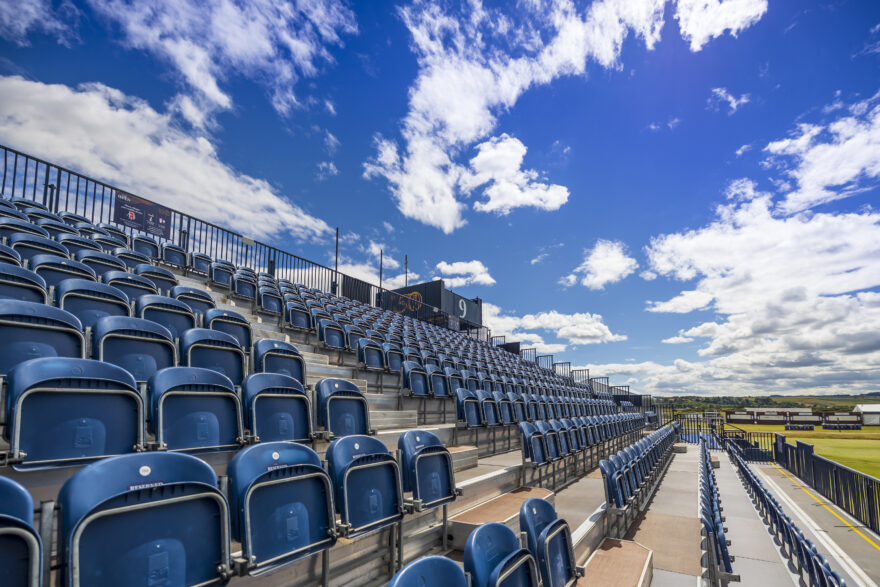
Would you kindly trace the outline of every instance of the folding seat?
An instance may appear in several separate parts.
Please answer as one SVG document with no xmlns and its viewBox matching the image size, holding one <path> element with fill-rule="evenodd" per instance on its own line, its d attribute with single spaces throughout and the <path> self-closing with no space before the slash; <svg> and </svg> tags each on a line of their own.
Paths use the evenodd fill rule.
<svg viewBox="0 0 880 587">
<path fill-rule="evenodd" d="M 135 236 L 131 239 L 131 248 L 136 251 L 146 256 L 152 260 L 158 260 L 159 258 L 160 248 L 156 240 L 151 237 L 143 235 Z"/>
<path fill-rule="evenodd" d="M 234 271 L 232 267 L 225 262 L 216 261 L 209 264 L 208 274 L 211 284 L 227 289 L 231 289 L 232 285 Z"/>
<path fill-rule="evenodd" d="M 475 393 L 480 387 L 479 381 L 475 373 L 471 371 L 466 369 L 461 371 L 462 378 L 464 379 L 465 385 L 466 388 Z"/>
<path fill-rule="evenodd" d="M 418 362 L 406 360 L 402 366 L 402 389 L 414 397 L 429 397 L 430 391 L 427 373 Z"/>
<path fill-rule="evenodd" d="M 97 277 L 101 277 L 105 273 L 109 271 L 126 271 L 127 268 L 124 262 L 109 254 L 102 252 L 85 249 L 81 249 L 74 254 L 75 260 L 87 265 L 93 269 Z"/>
<path fill-rule="evenodd" d="M 200 328 L 193 328 L 182 333 L 180 337 L 180 364 L 192 367 L 197 367 L 211 370 L 220 373 L 230 379 L 234 385 L 241 385 L 246 374 L 246 355 L 236 338 L 229 334 L 215 330 Z"/>
<path fill-rule="evenodd" d="M 28 262 L 33 256 L 44 254 L 51 254 L 65 258 L 69 257 L 67 249 L 50 238 L 24 233 L 11 234 L 7 239 L 8 246 L 17 252 L 23 262 Z"/>
<path fill-rule="evenodd" d="M 91 221 L 85 221 L 83 222 L 79 222 L 74 225 L 81 235 L 90 239 L 94 236 L 99 235 L 109 237 L 109 233 L 91 223 Z"/>
<path fill-rule="evenodd" d="M 397 373 L 401 372 L 403 363 L 405 359 L 402 350 L 395 344 L 386 342 L 382 345 L 387 369 L 391 373 Z"/>
<path fill-rule="evenodd" d="M 625 507 L 628 502 L 628 490 L 623 472 L 610 460 L 602 459 L 599 463 L 599 468 L 602 473 L 605 484 L 606 493 L 608 500 L 614 507 L 621 508 Z"/>
<path fill-rule="evenodd" d="M 294 300 L 289 296 L 285 296 L 285 326 L 296 330 L 307 331 L 312 330 L 312 325 L 311 316 L 307 307 L 303 304 Z"/>
<path fill-rule="evenodd" d="M 16 234 L 28 234 L 45 238 L 49 238 L 49 233 L 44 229 L 27 221 L 13 218 L 4 217 L 0 217 L 0 237 L 8 244 L 9 238 Z"/>
<path fill-rule="evenodd" d="M 66 311 L 39 303 L 16 300 L 0 300 L 0 375 L 4 375 L 18 363 L 40 357 L 70 357 L 81 358 L 85 356 L 85 342 L 80 321 L 73 315 Z"/>
<path fill-rule="evenodd" d="M 121 229 L 117 225 L 110 223 L 100 223 L 96 226 L 101 229 L 113 237 L 120 240 L 125 243 L 125 247 L 129 247 L 129 236 Z"/>
<path fill-rule="evenodd" d="M 161 248 L 161 254 L 160 259 L 163 263 L 183 268 L 187 267 L 187 256 L 186 252 L 182 247 L 169 243 L 162 243 Z"/>
<path fill-rule="evenodd" d="M 402 472 L 403 490 L 412 493 L 416 512 L 435 508 L 454 501 L 456 497 L 452 458 L 450 453 L 437 436 L 430 432 L 422 430 L 408 430 L 398 438 L 398 447 Z"/>
<path fill-rule="evenodd" d="M 556 460 L 564 457 L 567 452 L 567 446 L 563 448 L 562 443 L 554 428 L 546 421 L 541 420 L 535 421 L 535 428 L 546 438 L 547 454 L 548 458 L 552 460 Z"/>
<path fill-rule="evenodd" d="M 8 201 L 15 206 L 18 210 L 23 212 L 29 208 L 40 210 L 48 212 L 48 208 L 45 204 L 23 197 L 19 197 L 15 198 L 12 198 Z"/>
<path fill-rule="evenodd" d="M 382 371 L 386 370 L 385 357 L 382 346 L 369 338 L 361 338 L 358 342 L 357 347 L 358 361 L 360 368 L 370 371 Z"/>
<path fill-rule="evenodd" d="M 424 370 L 426 374 L 430 393 L 436 398 L 444 399 L 452 397 L 450 384 L 444 372 L 441 368 L 434 365 L 427 365 Z"/>
<path fill-rule="evenodd" d="M 172 288 L 169 296 L 182 302 L 186 303 L 199 318 L 203 317 L 205 313 L 216 306 L 213 298 L 209 293 L 199 289 L 179 285 Z"/>
<path fill-rule="evenodd" d="M 233 539 L 241 543 L 243 553 L 251 572 L 267 570 L 331 548 L 336 542 L 336 523 L 331 480 L 322 467 L 320 457 L 309 447 L 289 442 L 269 442 L 248 447 L 235 454 L 228 467 Z"/>
<path fill-rule="evenodd" d="M 160 293 L 164 295 L 178 285 L 176 276 L 170 271 L 162 267 L 158 267 L 146 263 L 135 266 L 134 273 L 149 279 L 154 282 Z"/>
<path fill-rule="evenodd" d="M 269 339 L 262 339 L 253 344 L 254 367 L 256 372 L 278 373 L 289 376 L 304 384 L 306 383 L 306 364 L 299 350 L 293 345 L 284 341 Z"/>
<path fill-rule="evenodd" d="M 283 441 L 311 442 L 313 436 L 312 429 L 311 401 L 301 382 L 286 375 L 275 373 L 256 373 L 247 377 L 242 386 L 246 425 L 254 439 L 260 442 Z"/>
<path fill-rule="evenodd" d="M 357 345 L 359 340 L 366 337 L 364 330 L 352 324 L 344 324 L 343 328 L 346 338 L 348 349 L 357 349 Z"/>
<path fill-rule="evenodd" d="M 326 451 L 327 468 L 335 491 L 335 502 L 342 519 L 343 531 L 350 539 L 401 522 L 403 515 L 403 501 L 399 465 L 381 441 L 373 437 L 360 435 L 335 439 Z"/>
<path fill-rule="evenodd" d="M 475 428 L 485 426 L 482 406 L 475 392 L 463 388 L 455 389 L 457 416 L 459 421 L 463 421 L 468 428 Z"/>
<path fill-rule="evenodd" d="M 60 212 L 59 215 L 61 217 L 62 221 L 71 226 L 75 226 L 77 224 L 82 222 L 89 223 L 89 219 L 84 216 L 71 212 L 64 211 L 66 212 Z"/>
<path fill-rule="evenodd" d="M 102 251 L 111 254 L 117 249 L 126 249 L 126 241 L 117 238 L 108 234 L 103 234 L 97 233 L 89 235 L 92 241 L 99 245 Z"/>
<path fill-rule="evenodd" d="M 129 316 L 131 311 L 128 298 L 123 292 L 113 286 L 84 279 L 76 278 L 70 278 L 60 282 L 56 289 L 56 302 L 58 307 L 71 313 L 77 317 L 85 328 L 93 327 L 98 319 L 105 316 Z"/>
<path fill-rule="evenodd" d="M 23 264 L 20 254 L 10 247 L 4 244 L 0 244 L 0 264 L 9 264 L 21 267 Z"/>
<path fill-rule="evenodd" d="M 157 295 L 147 294 L 135 298 L 134 312 L 137 317 L 152 321 L 168 329 L 173 339 L 178 339 L 184 331 L 197 327 L 197 318 L 188 304 L 173 298 Z"/>
<path fill-rule="evenodd" d="M 66 482 L 59 493 L 60 517 L 58 534 L 61 583 L 66 586 L 83 585 L 98 587 L 126 585 L 202 585 L 225 581 L 230 575 L 229 509 L 226 498 L 218 488 L 216 475 L 208 464 L 193 456 L 163 452 L 150 452 L 106 459 L 82 469 Z"/>
<path fill-rule="evenodd" d="M 421 366 L 422 362 L 421 351 L 417 348 L 410 346 L 405 346 L 402 350 L 406 361 L 415 362 Z"/>
<path fill-rule="evenodd" d="M 43 278 L 47 287 L 57 287 L 61 281 L 71 278 L 77 278 L 86 279 L 92 281 L 96 280 L 95 274 L 91 267 L 74 260 L 52 254 L 44 254 L 40 255 L 36 255 L 30 259 L 29 264 L 36 274 Z"/>
<path fill-rule="evenodd" d="M 573 544 L 569 527 L 565 520 L 559 519 L 552 504 L 542 498 L 531 498 L 522 503 L 519 516 L 519 527 L 526 535 L 528 549 L 536 559 L 543 585 L 548 587 L 574 585 L 583 573 L 577 568 L 573 548 Z"/>
<path fill-rule="evenodd" d="M 43 277 L 31 270 L 5 263 L 0 263 L 0 300 L 16 300 L 37 303 L 48 303 L 47 285 Z"/>
<path fill-rule="evenodd" d="M 33 525 L 34 502 L 31 496 L 26 489 L 16 482 L 6 477 L 0 477 L 0 584 L 14 586 L 40 587 L 42 583 L 42 542 Z"/>
<path fill-rule="evenodd" d="M 143 254 L 127 248 L 122 247 L 118 247 L 109 252 L 125 263 L 127 269 L 133 271 L 138 265 L 150 263 L 150 259 Z"/>
<path fill-rule="evenodd" d="M 568 429 L 557 419 L 546 421 L 546 425 L 555 432 L 559 448 L 559 453 L 561 457 L 569 454 L 573 454 L 575 450 L 570 441 L 570 435 Z"/>
<path fill-rule="evenodd" d="M 460 372 L 456 369 L 447 367 L 443 370 L 448 382 L 450 393 L 451 395 L 454 390 L 461 388 L 465 388 L 464 380 Z"/>
<path fill-rule="evenodd" d="M 338 350 L 346 350 L 346 341 L 345 332 L 341 326 L 330 318 L 320 318 L 317 322 L 318 339 L 328 348 Z"/>
<path fill-rule="evenodd" d="M 441 368 L 444 369 L 448 368 L 455 369 L 456 362 L 454 358 L 451 357 L 444 353 L 438 353 L 437 356 Z"/>
<path fill-rule="evenodd" d="M 137 382 L 145 382 L 159 370 L 176 365 L 176 347 L 170 331 L 157 323 L 145 319 L 123 316 L 106 316 L 95 323 L 92 334 L 92 355 L 94 359 L 119 366 L 131 373 Z"/>
<path fill-rule="evenodd" d="M 224 332 L 236 338 L 236 339 L 244 350 L 249 351 L 251 347 L 252 335 L 249 321 L 242 315 L 236 312 L 214 308 L 205 312 L 203 321 L 204 327 L 213 330 Z"/>
<path fill-rule="evenodd" d="M 484 424 L 490 427 L 501 425 L 501 419 L 499 407 L 494 398 L 491 392 L 480 389 L 475 394 L 479 402 Z"/>
<path fill-rule="evenodd" d="M 240 271 L 236 271 L 233 275 L 232 280 L 232 291 L 235 296 L 255 302 L 257 295 L 257 285 L 256 281 L 250 273 Z"/>
<path fill-rule="evenodd" d="M 368 403 L 358 386 L 347 380 L 331 378 L 325 378 L 317 382 L 314 387 L 317 406 L 317 423 L 324 428 L 326 432 L 325 436 L 336 437 L 360 434 L 371 434 Z"/>
<path fill-rule="evenodd" d="M 143 295 L 158 295 L 158 290 L 152 281 L 144 277 L 123 271 L 108 271 L 102 275 L 101 281 L 106 284 L 117 288 L 127 295 L 130 300 L 134 300 Z"/>
<path fill-rule="evenodd" d="M 548 451 L 547 439 L 538 429 L 533 423 L 523 421 L 518 424 L 522 440 L 521 444 L 524 460 L 528 460 L 537 465 L 545 464 L 551 460 Z"/>
<path fill-rule="evenodd" d="M 4 434 L 10 445 L 11 460 L 20 468 L 52 466 L 82 462 L 111 455 L 135 452 L 143 446 L 144 406 L 133 376 L 120 367 L 99 361 L 65 357 L 43 357 L 18 363 L 8 374 L 7 425 Z"/>
<path fill-rule="evenodd" d="M 24 221 L 29 221 L 28 217 L 17 209 L 15 206 L 11 205 L 7 206 L 2 204 L 7 201 L 1 198 L 0 199 L 0 217 L 5 218 L 10 218 L 19 220 Z"/>
<path fill-rule="evenodd" d="M 79 251 L 86 250 L 98 252 L 102 252 L 101 247 L 89 239 L 84 237 L 72 234 L 60 234 L 55 237 L 56 242 L 62 245 L 67 250 L 70 257 L 75 259 L 76 255 Z"/>
<path fill-rule="evenodd" d="M 422 350 L 420 354 L 422 365 L 426 367 L 430 365 L 433 365 L 440 368 L 440 361 L 436 354 L 432 351 L 428 350 Z"/>
<path fill-rule="evenodd" d="M 257 310 L 261 313 L 279 316 L 283 313 L 284 305 L 282 297 L 276 289 L 268 287 L 259 287 L 257 297 Z"/>
<path fill-rule="evenodd" d="M 496 391 L 492 393 L 492 397 L 498 407 L 499 418 L 502 425 L 511 425 L 516 423 L 514 408 L 513 403 L 506 394 L 500 391 Z"/>
<path fill-rule="evenodd" d="M 468 579 L 461 567 L 453 560 L 444 556 L 430 555 L 418 559 L 408 564 L 398 571 L 387 585 L 387 587 L 469 587 Z"/>
<path fill-rule="evenodd" d="M 202 253 L 192 252 L 189 255 L 189 266 L 190 270 L 196 273 L 207 275 L 209 274 L 213 261 L 211 257 Z"/>
<path fill-rule="evenodd" d="M 479 526 L 468 537 L 464 551 L 464 570 L 471 578 L 471 587 L 494 587 L 507 586 L 538 587 L 539 581 L 536 561 L 527 549 L 521 548 L 516 534 L 507 526 L 498 522 L 489 522 Z"/>
</svg>

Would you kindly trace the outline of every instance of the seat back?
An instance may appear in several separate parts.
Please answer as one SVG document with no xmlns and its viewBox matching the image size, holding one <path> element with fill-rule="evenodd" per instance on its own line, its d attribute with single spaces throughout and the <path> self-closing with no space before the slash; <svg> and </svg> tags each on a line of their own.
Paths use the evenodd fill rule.
<svg viewBox="0 0 880 587">
<path fill-rule="evenodd" d="M 464 568 L 471 578 L 471 587 L 495 587 L 499 585 L 513 585 L 527 587 L 537 587 L 539 584 L 536 563 L 529 551 L 520 547 L 517 537 L 509 527 L 498 522 L 489 522 L 479 526 L 468 537 L 464 551 Z"/>
<path fill-rule="evenodd" d="M 237 340 L 227 333 L 201 328 L 194 328 L 184 332 L 180 337 L 180 364 L 188 366 L 209 369 L 222 374 L 230 379 L 234 385 L 240 385 L 246 375 L 246 356 Z"/>
<path fill-rule="evenodd" d="M 427 375 L 421 364 L 414 361 L 407 360 L 402 364 L 403 374 L 403 388 L 409 391 L 412 396 L 421 397 L 427 397 L 429 394 L 429 385 Z"/>
<path fill-rule="evenodd" d="M 0 477 L 0 584 L 13 586 L 18 585 L 30 587 L 39 587 L 42 583 L 42 541 L 33 526 L 34 503 L 32 498 L 26 489 L 16 482 L 6 477 Z"/>
<path fill-rule="evenodd" d="M 134 273 L 150 280 L 155 284 L 160 293 L 164 295 L 178 285 L 177 278 L 171 271 L 162 267 L 158 267 L 147 263 L 143 263 L 135 266 Z"/>
<path fill-rule="evenodd" d="M 43 357 L 67 357 L 82 358 L 86 356 L 85 341 L 80 320 L 70 313 L 41 303 L 0 299 L 0 375 L 5 375 L 19 363 L 32 359 Z"/>
<path fill-rule="evenodd" d="M 44 279 L 47 287 L 55 286 L 56 288 L 64 279 L 73 278 L 77 278 L 86 279 L 92 281 L 96 281 L 96 276 L 92 268 L 80 262 L 64 257 L 52 254 L 36 255 L 30 259 L 29 266 L 35 273 Z"/>
<path fill-rule="evenodd" d="M 61 281 L 56 290 L 56 302 L 59 307 L 75 315 L 81 321 L 84 328 L 93 327 L 99 318 L 106 316 L 129 316 L 131 311 L 128 298 L 123 292 L 113 286 L 84 279 L 72 278 Z"/>
<path fill-rule="evenodd" d="M 243 552 L 252 570 L 278 566 L 330 548 L 336 543 L 336 522 L 331 481 L 322 467 L 320 457 L 311 448 L 291 442 L 268 442 L 250 446 L 238 452 L 229 463 L 228 470 L 232 519 L 232 537 L 241 543 Z"/>
<path fill-rule="evenodd" d="M 254 367 L 256 372 L 278 373 L 292 377 L 302 383 L 306 382 L 306 364 L 297 348 L 288 342 L 270 339 L 261 339 L 255 343 L 253 348 L 254 356 Z"/>
<path fill-rule="evenodd" d="M 107 271 L 102 277 L 101 281 L 122 291 L 128 296 L 130 300 L 134 300 L 142 295 L 157 294 L 158 290 L 152 281 L 144 277 L 127 272 L 121 271 Z"/>
<path fill-rule="evenodd" d="M 2 262 L 0 266 L 0 299 L 17 300 L 28 302 L 43 303 L 48 303 L 48 288 L 44 278 L 31 270 Z"/>
<path fill-rule="evenodd" d="M 416 560 L 408 564 L 395 574 L 386 587 L 469 587 L 467 577 L 458 564 L 447 556 L 431 555 Z"/>
<path fill-rule="evenodd" d="M 178 339 L 186 330 L 197 327 L 197 318 L 188 304 L 182 301 L 169 297 L 151 294 L 138 296 L 135 300 L 134 312 L 137 317 L 152 321 L 163 326 L 171 333 L 172 339 Z"/>
<path fill-rule="evenodd" d="M 169 296 L 187 304 L 198 317 L 202 318 L 206 312 L 217 305 L 209 293 L 199 289 L 182 286 L 174 286 L 169 293 Z"/>
<path fill-rule="evenodd" d="M 449 452 L 436 435 L 426 430 L 408 430 L 398 437 L 398 446 L 404 491 L 412 491 L 414 500 L 420 502 L 421 509 L 430 509 L 454 501 L 456 497 L 452 458 Z"/>
<path fill-rule="evenodd" d="M 108 456 L 134 452 L 143 446 L 144 406 L 133 376 L 120 367 L 104 362 L 78 358 L 49 357 L 28 360 L 15 366 L 8 374 L 7 423 L 6 435 L 14 460 L 19 461 L 18 468 L 43 467 L 80 463 Z"/>
<path fill-rule="evenodd" d="M 311 404 L 309 397 L 300 381 L 286 375 L 275 373 L 256 373 L 247 377 L 242 386 L 242 395 L 244 404 L 246 425 L 253 436 L 258 437 L 261 442 L 272 441 L 287 441 L 312 442 L 312 427 Z"/>
<path fill-rule="evenodd" d="M 318 424 L 322 426 L 334 436 L 343 436 L 361 434 L 368 434 L 370 430 L 369 411 L 366 399 L 355 384 L 347 380 L 331 378 L 325 378 L 315 383 L 315 393 L 317 402 L 318 418 Z"/>
<path fill-rule="evenodd" d="M 536 559 L 543 584 L 549 586 L 573 584 L 577 579 L 577 572 L 570 530 L 566 522 L 557 518 L 554 506 L 542 498 L 531 498 L 522 503 L 519 520 L 521 530 L 526 533 L 528 549 Z"/>
<path fill-rule="evenodd" d="M 176 365 L 176 348 L 170 332 L 162 326 L 149 320 L 124 316 L 106 316 L 96 322 L 92 332 L 93 358 L 119 366 L 131 373 L 137 382 L 145 382 L 159 370 Z"/>
<path fill-rule="evenodd" d="M 211 467 L 199 459 L 187 455 L 162 452 L 148 452 L 105 459 L 82 469 L 66 482 L 59 493 L 60 515 L 58 538 L 63 584 L 101 587 L 154 584 L 157 580 L 169 585 L 200 585 L 219 580 L 230 572 L 229 510 L 225 496 L 218 490 L 216 476 Z"/>
<path fill-rule="evenodd" d="M 249 351 L 251 347 L 251 330 L 249 321 L 239 313 L 222 309 L 214 308 L 206 312 L 204 318 L 204 327 L 209 329 L 227 333 L 235 338 L 243 349 Z"/>
<path fill-rule="evenodd" d="M 126 271 L 127 268 L 124 262 L 109 254 L 102 252 L 82 248 L 74 254 L 74 259 L 91 267 L 99 278 L 109 271 Z"/>
</svg>

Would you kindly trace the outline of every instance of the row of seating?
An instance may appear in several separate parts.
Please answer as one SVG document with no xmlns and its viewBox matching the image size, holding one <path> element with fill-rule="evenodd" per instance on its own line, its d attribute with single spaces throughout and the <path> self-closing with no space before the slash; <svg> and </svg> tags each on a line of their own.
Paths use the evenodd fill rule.
<svg viewBox="0 0 880 587">
<path fill-rule="evenodd" d="M 598 400 L 552 398 L 530 394 L 505 393 L 498 391 L 492 393 L 481 390 L 475 392 L 467 389 L 459 388 L 455 390 L 456 409 L 458 420 L 464 423 L 467 428 L 477 428 L 504 425 L 513 425 L 524 422 L 582 417 L 609 417 L 618 414 L 595 404 Z"/>
<path fill-rule="evenodd" d="M 825 430 L 835 430 L 839 431 L 844 430 L 862 430 L 862 424 L 842 423 L 826 423 L 821 426 Z"/>
<path fill-rule="evenodd" d="M 845 587 L 846 583 L 836 571 L 832 570 L 824 556 L 818 552 L 812 541 L 806 538 L 798 526 L 793 522 L 773 495 L 755 474 L 740 452 L 737 446 L 728 444 L 728 452 L 756 506 L 759 510 L 768 528 L 778 541 L 781 553 L 789 559 L 797 568 L 801 578 L 806 581 L 810 587 Z"/>
<path fill-rule="evenodd" d="M 638 414 L 616 414 L 609 416 L 587 417 L 576 417 L 571 419 L 525 422 L 519 424 L 523 462 L 539 467 L 578 453 L 590 450 L 605 443 L 621 439 L 631 433 L 639 431 L 644 425 L 644 419 Z"/>
<path fill-rule="evenodd" d="M 315 384 L 315 406 L 300 382 L 280 373 L 257 373 L 246 377 L 240 391 L 229 378 L 214 370 L 195 367 L 167 367 L 156 372 L 146 384 L 143 395 L 131 373 L 111 363 L 85 359 L 52 357 L 32 359 L 19 364 L 8 375 L 5 437 L 10 446 L 7 462 L 20 469 L 78 465 L 104 457 L 148 450 L 199 452 L 236 450 L 247 444 L 271 441 L 311 442 L 318 432 L 327 439 L 357 434 L 372 434 L 366 397 L 353 382 L 326 377 Z M 147 430 L 155 440 L 148 440 Z"/>
<path fill-rule="evenodd" d="M 606 503 L 613 507 L 621 509 L 626 507 L 640 496 L 648 484 L 662 468 L 678 436 L 678 430 L 674 424 L 669 426 L 665 426 L 603 460 L 599 464 L 603 477 L 606 494 Z"/>
<path fill-rule="evenodd" d="M 798 424 L 785 424 L 785 431 L 814 431 L 814 424 L 808 424 L 800 423 Z"/>
<path fill-rule="evenodd" d="M 699 446 L 699 490 L 700 514 L 706 541 L 704 551 L 707 555 L 706 559 L 709 570 L 709 581 L 712 586 L 726 585 L 732 574 L 731 558 L 728 547 L 728 541 L 726 537 L 720 497 L 712 464 L 708 444 L 705 439 L 701 439 Z M 722 582 L 722 573 L 727 575 Z"/>
<path fill-rule="evenodd" d="M 429 556 L 418 559 L 405 566 L 388 582 L 388 587 L 493 587 L 504 585 L 526 587 L 558 587 L 575 584 L 583 574 L 583 569 L 576 566 L 570 529 L 565 520 L 558 518 L 554 506 L 544 499 L 531 498 L 522 503 L 519 515 L 519 526 L 525 538 L 525 545 L 521 544 L 515 533 L 506 525 L 496 522 L 482 524 L 471 533 L 466 542 L 464 552 L 464 570 L 451 559 L 441 556 Z"/>
<path fill-rule="evenodd" d="M 422 511 L 447 504 L 456 498 L 451 457 L 438 438 L 428 431 L 410 430 L 399 437 L 399 463 L 381 442 L 370 436 L 352 436 L 335 440 L 328 449 L 326 471 L 317 453 L 307 446 L 290 442 L 271 442 L 248 447 L 233 456 L 228 468 L 228 495 L 224 494 L 211 467 L 194 456 L 169 452 L 142 453 L 105 458 L 80 470 L 64 484 L 58 495 L 59 517 L 57 547 L 61 585 L 117 586 L 122 585 L 200 585 L 278 566 L 333 547 L 339 536 L 358 537 L 398 523 L 414 501 Z M 0 476 L 0 585 L 48 585 L 43 557 L 51 556 L 52 524 L 39 524 L 50 532 L 41 536 L 34 526 L 34 502 L 27 490 L 11 479 Z M 232 540 L 241 543 L 241 555 L 232 554 Z"/>
</svg>

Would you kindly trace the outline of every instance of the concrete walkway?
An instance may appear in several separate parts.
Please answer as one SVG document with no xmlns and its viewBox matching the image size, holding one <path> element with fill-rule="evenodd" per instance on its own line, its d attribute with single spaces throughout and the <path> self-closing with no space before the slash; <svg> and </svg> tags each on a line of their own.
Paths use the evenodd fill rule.
<svg viewBox="0 0 880 587">
<path fill-rule="evenodd" d="M 751 464 L 753 469 L 763 481 L 766 488 L 771 491 L 806 537 L 814 543 L 818 551 L 824 555 L 833 569 L 842 575 L 848 586 L 876 587 L 880 581 L 880 538 L 859 522 L 838 508 L 789 472 L 774 464 Z"/>
</svg>

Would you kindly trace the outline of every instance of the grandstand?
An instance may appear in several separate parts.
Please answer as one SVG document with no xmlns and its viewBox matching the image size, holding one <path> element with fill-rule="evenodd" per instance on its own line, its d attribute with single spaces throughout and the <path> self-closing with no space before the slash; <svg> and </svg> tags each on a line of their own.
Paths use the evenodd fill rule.
<svg viewBox="0 0 880 587">
<path fill-rule="evenodd" d="M 834 567 L 832 556 L 807 549 L 792 569 L 782 563 L 760 517 L 772 511 L 750 471 L 743 445 L 708 425 L 694 432 L 653 412 L 650 399 L 531 354 L 505 351 L 479 324 L 457 324 L 435 308 L 388 309 L 389 293 L 171 210 L 167 239 L 112 222 L 117 189 L 4 148 L 3 197 L 0 203 L 0 374 L 3 380 L 0 497 L 0 585 L 379 585 L 572 585 L 782 584 L 799 574 L 808 584 L 841 585 L 853 574 Z M 6 169 L 13 156 L 18 174 Z"/>
</svg>

